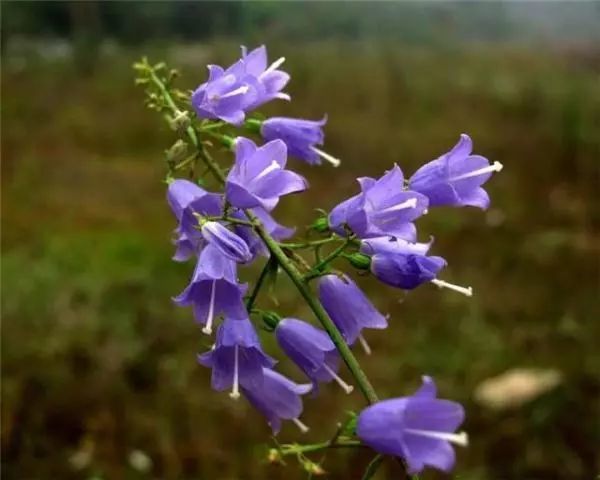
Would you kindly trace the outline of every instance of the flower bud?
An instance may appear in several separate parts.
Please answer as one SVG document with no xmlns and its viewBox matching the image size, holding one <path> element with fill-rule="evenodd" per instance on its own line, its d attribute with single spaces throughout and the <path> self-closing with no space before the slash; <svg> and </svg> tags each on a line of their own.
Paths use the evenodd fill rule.
<svg viewBox="0 0 600 480">
<path fill-rule="evenodd" d="M 263 312 L 262 313 L 262 319 L 265 324 L 269 327 L 274 330 L 277 326 L 281 319 L 281 318 L 276 312 L 270 311 L 265 311 Z"/>
<path fill-rule="evenodd" d="M 329 224 L 327 216 L 323 216 L 315 220 L 315 222 L 311 225 L 311 229 L 321 233 L 327 232 L 329 229 Z"/>
<path fill-rule="evenodd" d="M 354 253 L 347 256 L 346 257 L 353 266 L 361 270 L 369 270 L 371 263 L 371 258 L 367 255 L 360 253 Z"/>
</svg>

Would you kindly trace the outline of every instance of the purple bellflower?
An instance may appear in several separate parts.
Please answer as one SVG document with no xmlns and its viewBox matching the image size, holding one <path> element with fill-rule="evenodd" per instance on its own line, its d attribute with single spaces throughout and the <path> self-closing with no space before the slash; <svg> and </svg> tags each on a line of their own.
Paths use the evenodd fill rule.
<svg viewBox="0 0 600 480">
<path fill-rule="evenodd" d="M 290 96 L 282 91 L 290 80 L 290 74 L 278 69 L 286 60 L 283 56 L 268 66 L 267 53 L 266 47 L 264 45 L 255 49 L 248 53 L 246 47 L 242 46 L 242 60 L 244 64 L 246 73 L 256 79 L 255 88 L 256 94 L 251 98 L 246 107 L 246 111 L 252 110 L 274 99 L 290 100 Z"/>
<path fill-rule="evenodd" d="M 247 314 L 242 298 L 246 291 L 247 286 L 238 284 L 236 277 L 236 265 L 234 261 L 225 257 L 212 245 L 207 245 L 200 254 L 191 282 L 179 296 L 174 299 L 175 303 L 181 306 L 192 305 L 196 320 L 204 326 L 202 332 L 211 335 L 215 317 L 222 315 L 234 318 L 242 318 Z"/>
<path fill-rule="evenodd" d="M 201 365 L 212 368 L 211 387 L 219 392 L 231 388 L 230 396 L 235 399 L 240 397 L 240 386 L 254 390 L 263 388 L 263 367 L 270 368 L 274 366 L 275 361 L 263 352 L 256 332 L 248 318 L 237 319 L 230 317 L 226 317 L 217 332 L 216 343 L 210 351 L 198 356 L 198 360 Z"/>
<path fill-rule="evenodd" d="M 213 245 L 224 256 L 240 263 L 247 263 L 253 259 L 252 253 L 244 240 L 239 236 L 221 224 L 215 221 L 208 221 L 200 218 L 200 231 L 204 240 L 209 244 Z"/>
<path fill-rule="evenodd" d="M 175 231 L 175 238 L 176 252 L 173 259 L 177 261 L 185 261 L 198 252 L 203 243 L 202 233 L 197 229 L 198 223 L 197 215 L 220 216 L 222 212 L 223 199 L 222 195 L 208 192 L 191 181 L 179 179 L 170 183 L 167 192 L 167 200 L 178 222 L 178 226 Z"/>
<path fill-rule="evenodd" d="M 268 141 L 279 139 L 286 144 L 289 154 L 312 165 L 319 165 L 322 159 L 330 163 L 336 168 L 341 164 L 340 160 L 319 149 L 316 145 L 323 145 L 324 139 L 324 134 L 322 128 L 326 122 L 326 117 L 319 121 L 314 121 L 283 117 L 272 117 L 262 123 L 260 131 L 263 138 Z"/>
<path fill-rule="evenodd" d="M 272 210 L 278 202 L 280 196 L 305 190 L 307 186 L 306 180 L 298 174 L 285 169 L 287 153 L 285 143 L 280 140 L 272 141 L 258 148 L 251 140 L 239 136 L 236 140 L 236 158 L 235 163 L 228 175 L 226 182 L 226 198 L 234 206 L 240 208 L 248 208 L 261 207 L 268 211 Z"/>
<path fill-rule="evenodd" d="M 278 324 L 275 331 L 275 336 L 280 347 L 312 381 L 314 386 L 314 392 L 318 387 L 318 382 L 327 382 L 334 380 L 348 394 L 353 391 L 353 387 L 342 380 L 336 372 L 339 370 L 340 358 L 335 346 L 329 337 L 324 331 L 298 319 L 290 318 L 284 318 Z"/>
<path fill-rule="evenodd" d="M 428 201 L 427 197 L 417 192 L 403 189 L 404 179 L 402 172 L 396 164 L 391 170 L 387 172 L 378 180 L 366 177 L 358 179 L 362 192 L 336 206 L 331 212 L 329 218 L 330 228 L 341 235 L 345 235 L 344 224 L 348 225 L 353 232 L 360 238 L 368 238 L 384 236 L 392 236 L 414 241 L 417 233 L 412 222 L 427 211 Z"/>
<path fill-rule="evenodd" d="M 333 273 L 320 277 L 318 289 L 320 301 L 330 317 L 340 331 L 346 342 L 351 346 L 358 339 L 366 353 L 370 354 L 371 350 L 361 333 L 362 329 L 366 328 L 385 329 L 387 325 L 387 318 L 378 312 L 366 296 L 352 280 L 345 275 L 341 278 Z"/>
<path fill-rule="evenodd" d="M 465 446 L 469 443 L 466 432 L 454 433 L 464 419 L 464 411 L 462 406 L 455 402 L 436 398 L 436 386 L 430 377 L 424 376 L 422 386 L 411 396 L 381 401 L 364 409 L 360 414 L 357 421 L 357 434 L 361 441 L 378 452 L 403 458 L 408 465 L 410 474 L 420 473 L 427 465 L 447 472 L 451 470 L 455 462 L 455 453 L 450 443 Z"/>
<path fill-rule="evenodd" d="M 472 206 L 487 209 L 490 201 L 487 193 L 481 186 L 490 178 L 492 173 L 501 171 L 503 166 L 500 162 L 494 162 L 491 166 L 487 159 L 478 155 L 472 155 L 472 140 L 468 135 L 462 134 L 458 142 L 451 151 L 426 164 L 416 171 L 414 175 L 409 179 L 409 188 L 425 195 L 429 198 L 429 205 L 434 206 L 448 205 L 453 206 Z"/>
<path fill-rule="evenodd" d="M 310 392 L 312 388 L 312 384 L 298 384 L 269 368 L 263 368 L 263 381 L 260 385 L 256 384 L 248 385 L 242 385 L 241 390 L 250 403 L 266 417 L 272 429 L 274 434 L 278 433 L 281 427 L 281 419 L 292 420 L 304 434 L 309 428 L 299 420 L 303 407 L 300 395 Z"/>
<path fill-rule="evenodd" d="M 453 290 L 468 296 L 472 296 L 472 288 L 459 286 L 436 278 L 439 271 L 447 265 L 446 261 L 440 256 L 426 256 L 434 239 L 427 243 L 408 242 L 399 238 L 381 237 L 362 241 L 360 252 L 371 256 L 370 270 L 382 282 L 395 287 L 407 290 L 413 289 L 426 282 L 430 282 L 439 287 Z"/>
<path fill-rule="evenodd" d="M 266 47 L 262 46 L 249 53 L 242 47 L 242 58 L 226 69 L 216 65 L 208 65 L 209 75 L 208 80 L 197 88 L 192 95 L 192 106 L 200 118 L 219 119 L 234 125 L 242 124 L 246 113 L 271 100 L 277 98 L 289 100 L 289 95 L 280 92 L 289 80 L 289 74 L 277 69 L 283 62 L 283 57 L 267 68 Z"/>
</svg>

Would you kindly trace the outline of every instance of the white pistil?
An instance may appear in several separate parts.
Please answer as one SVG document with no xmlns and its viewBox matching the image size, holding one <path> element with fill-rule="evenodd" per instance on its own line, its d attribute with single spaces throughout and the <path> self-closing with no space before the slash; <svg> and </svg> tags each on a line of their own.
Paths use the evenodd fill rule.
<svg viewBox="0 0 600 480">
<path fill-rule="evenodd" d="M 309 431 L 309 427 L 307 426 L 297 418 L 292 418 L 294 419 L 291 419 L 301 431 L 303 433 L 305 433 Z"/>
<path fill-rule="evenodd" d="M 259 79 L 261 79 L 265 76 L 274 71 L 285 62 L 285 57 L 280 57 L 280 58 L 271 64 L 264 72 L 259 75 Z"/>
<path fill-rule="evenodd" d="M 277 162 L 277 161 L 273 160 L 269 166 L 267 167 L 255 177 L 251 180 L 255 181 L 265 176 L 271 172 L 275 170 L 280 168 L 280 166 Z"/>
<path fill-rule="evenodd" d="M 344 390 L 346 394 L 349 394 L 353 392 L 354 388 L 353 386 L 348 384 L 341 379 L 337 374 L 337 373 L 330 368 L 327 364 L 323 364 L 324 369 L 329 373 L 340 387 Z"/>
<path fill-rule="evenodd" d="M 380 211 L 380 213 L 387 213 L 400 210 L 411 208 L 416 208 L 417 204 L 417 199 L 415 198 L 411 198 L 399 204 L 387 208 Z"/>
<path fill-rule="evenodd" d="M 469 178 L 492 172 L 499 172 L 503 169 L 503 165 L 499 162 L 495 161 L 492 165 L 470 172 L 454 177 L 450 178 L 449 181 L 457 181 Z"/>
<path fill-rule="evenodd" d="M 207 317 L 206 325 L 202 328 L 202 332 L 208 335 L 212 335 L 212 328 L 214 313 L 214 307 L 216 291 L 216 281 L 213 281 L 211 285 L 210 302 Z"/>
<path fill-rule="evenodd" d="M 316 153 L 322 158 L 326 161 L 330 163 L 332 166 L 337 167 L 341 164 L 341 160 L 323 151 L 316 147 L 312 146 L 309 148 L 314 151 Z"/>
<path fill-rule="evenodd" d="M 468 446 L 468 436 L 466 432 L 462 431 L 458 433 L 441 432 L 425 430 L 415 429 L 410 429 L 408 428 L 404 430 L 405 432 L 424 437 L 448 441 L 449 442 L 464 447 Z"/>
<path fill-rule="evenodd" d="M 289 94 L 280 92 L 274 95 L 274 97 L 280 99 L 288 101 L 291 101 L 291 97 Z"/>
<path fill-rule="evenodd" d="M 440 288 L 447 288 L 455 291 L 469 297 L 473 296 L 473 291 L 472 287 L 464 287 L 447 282 L 443 280 L 435 279 L 431 280 L 431 284 L 432 283 Z"/>
<path fill-rule="evenodd" d="M 367 355 L 371 355 L 371 349 L 366 340 L 361 333 L 358 337 L 359 342 L 364 351 Z"/>
<path fill-rule="evenodd" d="M 234 347 L 234 364 L 233 383 L 233 387 L 230 396 L 233 399 L 237 399 L 240 397 L 239 388 L 239 373 L 238 371 L 239 355 L 238 351 L 240 346 L 236 345 Z"/>
<path fill-rule="evenodd" d="M 243 85 L 238 88 L 218 97 L 218 99 L 221 99 L 233 96 L 240 94 L 246 94 L 249 89 L 248 85 Z"/>
</svg>

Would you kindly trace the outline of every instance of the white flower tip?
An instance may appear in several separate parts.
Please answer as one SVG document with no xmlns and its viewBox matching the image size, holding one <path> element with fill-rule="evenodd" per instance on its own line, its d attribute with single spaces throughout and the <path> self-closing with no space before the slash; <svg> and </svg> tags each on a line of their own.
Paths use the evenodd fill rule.
<svg viewBox="0 0 600 480">
<path fill-rule="evenodd" d="M 240 394 L 239 391 L 231 391 L 229 395 L 232 399 L 236 400 L 240 398 Z"/>
<path fill-rule="evenodd" d="M 354 387 L 351 385 L 347 385 L 344 387 L 343 388 L 346 394 L 350 394 L 354 391 Z"/>
<path fill-rule="evenodd" d="M 202 329 L 202 332 L 207 335 L 211 335 L 212 333 L 212 328 L 208 326 L 204 326 Z"/>
<path fill-rule="evenodd" d="M 495 161 L 492 166 L 496 172 L 500 172 L 503 168 L 503 164 L 501 162 Z"/>
<path fill-rule="evenodd" d="M 463 447 L 467 447 L 469 445 L 469 441 L 468 434 L 464 431 L 462 431 L 457 433 L 453 443 L 455 443 L 455 444 Z"/>
<path fill-rule="evenodd" d="M 307 426 L 297 418 L 293 418 L 292 420 L 302 433 L 306 433 L 309 431 L 309 427 Z"/>
<path fill-rule="evenodd" d="M 329 154 L 314 146 L 311 146 L 310 149 L 314 151 L 316 153 L 324 160 L 329 163 L 334 167 L 336 168 L 340 166 L 341 162 L 341 160 Z"/>
<path fill-rule="evenodd" d="M 427 208 L 423 210 L 422 215 L 424 215 L 428 214 L 429 210 Z"/>
</svg>

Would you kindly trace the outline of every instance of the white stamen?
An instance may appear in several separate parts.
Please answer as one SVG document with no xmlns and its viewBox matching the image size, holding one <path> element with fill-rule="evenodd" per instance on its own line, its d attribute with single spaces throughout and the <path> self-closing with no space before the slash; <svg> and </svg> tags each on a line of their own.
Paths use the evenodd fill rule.
<svg viewBox="0 0 600 480">
<path fill-rule="evenodd" d="M 249 89 L 248 85 L 243 85 L 238 88 L 218 97 L 220 99 L 229 97 L 234 96 L 240 94 L 246 94 Z"/>
<path fill-rule="evenodd" d="M 291 97 L 289 94 L 281 92 L 274 94 L 274 96 L 275 98 L 282 99 L 282 100 L 291 101 Z"/>
<path fill-rule="evenodd" d="M 367 355 L 371 355 L 371 349 L 366 340 L 361 333 L 358 337 L 359 342 L 364 351 Z"/>
<path fill-rule="evenodd" d="M 496 161 L 491 165 L 471 172 L 470 172 L 448 179 L 451 181 L 456 181 L 465 179 L 491 172 L 499 172 L 503 169 L 503 165 L 500 162 Z"/>
<path fill-rule="evenodd" d="M 270 73 L 274 71 L 285 62 L 285 57 L 280 57 L 280 58 L 270 65 L 264 72 L 259 75 L 259 79 L 263 78 L 265 76 Z"/>
<path fill-rule="evenodd" d="M 211 288 L 210 300 L 207 318 L 206 325 L 202 328 L 202 332 L 208 335 L 212 335 L 212 328 L 214 313 L 214 307 L 216 291 L 216 281 L 212 281 Z"/>
<path fill-rule="evenodd" d="M 451 443 L 465 447 L 468 446 L 468 436 L 466 432 L 462 431 L 458 433 L 441 432 L 424 430 L 414 429 L 405 429 L 404 432 L 424 437 L 432 438 L 436 439 L 445 440 Z"/>
<path fill-rule="evenodd" d="M 255 177 L 254 176 L 253 181 L 255 181 L 265 176 L 271 172 L 275 170 L 280 168 L 280 166 L 274 159 L 271 164 L 261 172 Z"/>
<path fill-rule="evenodd" d="M 293 418 L 292 420 L 301 431 L 303 433 L 305 433 L 309 431 L 309 427 L 307 426 L 297 418 Z"/>
<path fill-rule="evenodd" d="M 234 370 L 233 387 L 230 396 L 233 399 L 237 399 L 240 397 L 239 388 L 239 374 L 238 370 L 239 356 L 238 349 L 239 351 L 239 346 L 235 344 L 234 351 Z"/>
<path fill-rule="evenodd" d="M 311 146 L 310 149 L 312 150 L 316 153 L 322 158 L 326 161 L 329 162 L 332 166 L 337 167 L 341 164 L 341 160 L 336 158 L 329 154 L 317 148 L 318 147 Z"/>
<path fill-rule="evenodd" d="M 404 209 L 411 208 L 416 208 L 417 204 L 417 199 L 415 198 L 411 198 L 397 205 L 381 210 L 380 213 L 386 213 Z"/>
<path fill-rule="evenodd" d="M 469 297 L 473 296 L 473 291 L 472 287 L 464 287 L 447 282 L 443 280 L 434 279 L 430 282 L 441 288 L 447 288 L 455 291 Z"/>
<path fill-rule="evenodd" d="M 327 372 L 331 375 L 336 382 L 346 393 L 347 394 L 349 394 L 353 392 L 354 388 L 353 386 L 348 384 L 341 379 L 327 364 L 323 364 L 323 366 Z"/>
</svg>

